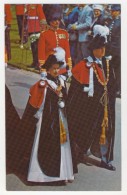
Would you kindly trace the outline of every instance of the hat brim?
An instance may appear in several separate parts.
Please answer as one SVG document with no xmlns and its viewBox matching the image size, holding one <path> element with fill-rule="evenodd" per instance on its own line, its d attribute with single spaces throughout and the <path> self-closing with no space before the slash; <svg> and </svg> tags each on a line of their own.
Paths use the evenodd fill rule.
<svg viewBox="0 0 127 195">
<path fill-rule="evenodd" d="M 64 63 L 63 61 L 57 61 L 56 57 L 54 57 L 56 56 L 52 54 L 50 55 L 49 55 L 43 66 L 44 69 L 49 70 L 54 64 L 58 64 L 60 68 Z"/>
<path fill-rule="evenodd" d="M 100 36 L 101 35 L 98 35 L 92 39 L 88 46 L 88 49 L 92 51 L 96 49 L 99 49 L 106 46 L 108 44 L 105 42 L 105 38 Z"/>
</svg>

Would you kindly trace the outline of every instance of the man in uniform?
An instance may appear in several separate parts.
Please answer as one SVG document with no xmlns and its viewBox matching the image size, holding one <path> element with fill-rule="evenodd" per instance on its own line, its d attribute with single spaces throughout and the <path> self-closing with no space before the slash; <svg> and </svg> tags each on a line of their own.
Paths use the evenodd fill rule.
<svg viewBox="0 0 127 195">
<path fill-rule="evenodd" d="M 23 37 L 22 38 L 23 31 L 22 33 L 23 29 L 23 24 L 25 17 L 24 19 L 25 10 L 26 12 L 25 7 L 27 5 L 23 4 L 16 4 L 15 7 L 16 11 L 16 15 L 17 19 L 18 28 L 20 39 L 21 40 L 17 41 L 17 43 L 21 43 L 21 41 Z M 25 42 L 24 40 L 23 43 Z"/>
<path fill-rule="evenodd" d="M 78 146 L 80 151 L 78 155 L 78 159 L 83 157 L 84 154 L 87 154 L 88 148 L 94 156 L 101 158 L 100 166 L 103 168 L 114 171 L 115 169 L 111 162 L 113 161 L 113 150 L 114 146 L 115 126 L 115 80 L 113 72 L 113 67 L 109 63 L 110 58 L 105 56 L 105 50 L 106 40 L 104 35 L 104 31 L 105 27 L 103 27 L 103 30 L 93 38 L 89 45 L 92 55 L 82 60 L 72 68 L 72 73 L 73 75 L 71 84 L 69 89 L 68 98 L 67 108 L 68 124 L 69 126 L 71 139 L 73 140 L 72 145 L 72 149 L 74 149 L 72 152 L 73 161 L 76 162 L 75 155 L 75 144 Z M 101 35 L 103 31 L 103 37 Z"/>
<path fill-rule="evenodd" d="M 119 4 L 115 4 L 111 6 L 111 11 L 112 21 L 109 26 L 110 30 L 109 41 L 109 43 L 107 47 L 107 55 L 109 52 L 112 56 L 112 62 L 116 78 L 117 89 L 116 96 L 120 98 L 121 96 L 121 25 L 120 10 L 120 6 Z"/>
<path fill-rule="evenodd" d="M 38 69 L 38 41 L 40 36 L 40 32 L 44 30 L 45 30 L 46 24 L 47 24 L 46 21 L 45 16 L 43 10 L 43 8 L 41 4 L 28 4 L 27 6 L 28 22 L 28 33 L 30 38 L 32 53 L 33 58 L 33 62 L 31 66 L 29 66 L 37 69 Z"/>
<path fill-rule="evenodd" d="M 47 22 L 50 26 L 49 29 L 41 33 L 40 38 L 38 44 L 38 55 L 40 67 L 44 68 L 43 67 L 43 65 L 48 56 L 52 53 L 53 53 L 55 48 L 60 47 L 64 49 L 65 51 L 65 57 L 66 63 L 69 67 L 71 70 L 72 64 L 70 55 L 69 38 L 68 34 L 66 30 L 62 29 L 59 28 L 61 17 L 61 10 L 56 10 L 51 8 L 53 7 L 50 5 L 49 6 L 49 13 L 44 15 L 46 15 L 46 18 Z"/>
</svg>

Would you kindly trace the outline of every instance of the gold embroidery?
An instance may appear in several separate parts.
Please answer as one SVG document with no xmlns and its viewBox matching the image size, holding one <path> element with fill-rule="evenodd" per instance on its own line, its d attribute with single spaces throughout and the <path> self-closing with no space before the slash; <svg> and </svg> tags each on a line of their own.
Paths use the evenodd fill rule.
<svg viewBox="0 0 127 195">
<path fill-rule="evenodd" d="M 58 34 L 59 39 L 66 39 L 67 38 L 65 34 Z"/>
</svg>

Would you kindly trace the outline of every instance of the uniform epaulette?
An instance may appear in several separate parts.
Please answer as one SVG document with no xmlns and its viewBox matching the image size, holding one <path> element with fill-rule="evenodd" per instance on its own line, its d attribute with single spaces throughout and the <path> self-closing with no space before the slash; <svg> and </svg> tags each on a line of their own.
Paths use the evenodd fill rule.
<svg viewBox="0 0 127 195">
<path fill-rule="evenodd" d="M 42 33 L 41 34 L 47 31 L 49 30 L 44 30 L 40 32 Z"/>
<path fill-rule="evenodd" d="M 67 32 L 67 30 L 60 28 L 59 29 L 64 31 Z"/>
</svg>

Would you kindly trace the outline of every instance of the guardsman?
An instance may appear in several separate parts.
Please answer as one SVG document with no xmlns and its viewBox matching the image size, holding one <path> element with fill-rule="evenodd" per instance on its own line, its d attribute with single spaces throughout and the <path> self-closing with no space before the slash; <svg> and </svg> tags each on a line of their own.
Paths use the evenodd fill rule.
<svg viewBox="0 0 127 195">
<path fill-rule="evenodd" d="M 18 28 L 20 39 L 20 40 L 15 42 L 19 43 L 23 42 L 21 43 L 26 43 L 28 40 L 28 36 L 26 40 L 24 35 L 23 37 L 24 32 L 23 34 L 24 24 L 24 20 L 26 19 L 25 15 L 26 17 L 25 12 L 26 14 L 26 4 L 16 4 L 15 7 L 16 11 L 16 15 L 17 19 Z"/>
<path fill-rule="evenodd" d="M 43 8 L 41 4 L 28 4 L 27 6 L 28 22 L 28 32 L 30 39 L 32 52 L 33 58 L 33 62 L 31 66 L 32 67 L 38 69 L 38 40 L 40 36 L 40 32 L 44 30 L 45 30 L 46 24 L 47 24 L 46 21 L 45 16 L 43 10 Z"/>
<path fill-rule="evenodd" d="M 41 33 L 38 44 L 38 55 L 40 68 L 42 67 L 43 70 L 43 65 L 48 56 L 53 53 L 55 48 L 60 47 L 65 50 L 65 59 L 66 63 L 69 67 L 70 70 L 72 67 L 72 63 L 70 53 L 69 40 L 69 36 L 67 31 L 63 29 L 59 28 L 60 23 L 61 19 L 61 14 L 60 10 L 58 10 L 52 9 L 51 5 L 49 5 L 49 13 L 44 15 L 48 16 L 46 18 L 47 22 L 49 25 L 49 29 Z"/>
<path fill-rule="evenodd" d="M 112 63 L 113 65 L 116 78 L 117 90 L 116 96 L 120 98 L 121 96 L 121 19 L 120 15 L 121 9 L 119 4 L 113 4 L 111 7 L 111 11 L 112 21 L 110 25 L 109 26 L 110 32 L 109 39 L 109 43 L 107 48 L 107 52 L 109 52 L 112 56 Z"/>
<path fill-rule="evenodd" d="M 7 63 L 7 61 L 11 59 L 11 54 L 10 39 L 10 33 L 11 23 L 12 19 L 11 6 L 10 4 L 5 4 L 5 63 Z"/>
</svg>

